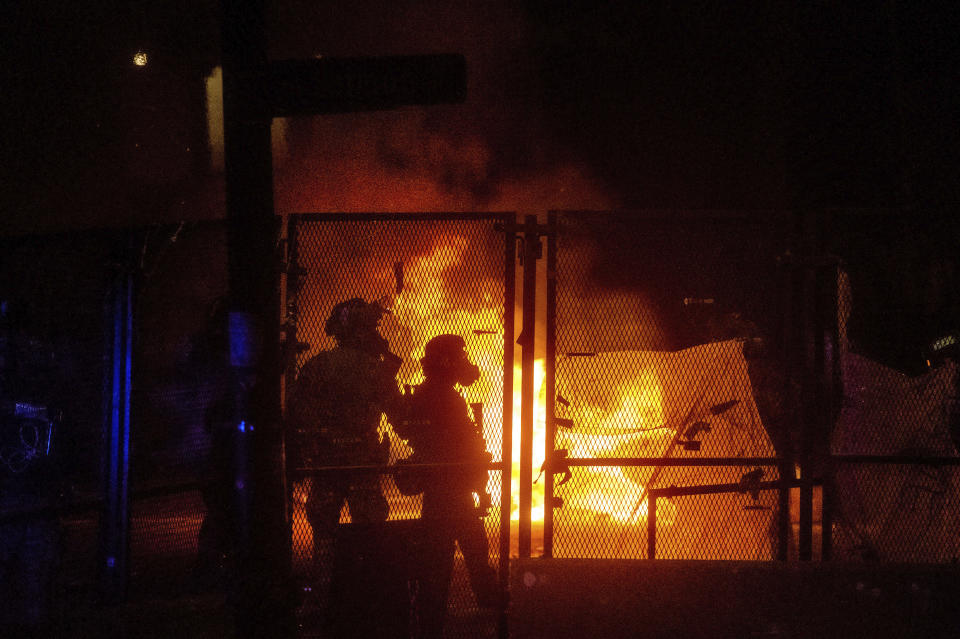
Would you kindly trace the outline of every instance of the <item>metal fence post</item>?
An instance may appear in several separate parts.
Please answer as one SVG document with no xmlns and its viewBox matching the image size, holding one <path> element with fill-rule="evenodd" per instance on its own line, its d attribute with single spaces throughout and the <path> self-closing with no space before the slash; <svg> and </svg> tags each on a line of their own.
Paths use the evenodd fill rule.
<svg viewBox="0 0 960 639">
<path fill-rule="evenodd" d="M 779 297 L 778 311 L 780 320 L 779 351 L 784 370 L 783 381 L 780 390 L 783 400 L 787 407 L 784 411 L 784 422 L 781 426 L 781 445 L 784 449 L 776 451 L 781 460 L 779 472 L 782 484 L 778 497 L 778 529 L 779 533 L 777 555 L 779 561 L 786 561 L 789 557 L 791 539 L 793 534 L 790 507 L 791 494 L 790 481 L 795 478 L 794 437 L 797 423 L 794 402 L 793 381 L 796 376 L 796 344 L 797 325 L 794 315 L 797 304 L 796 267 L 794 259 L 789 255 L 783 255 L 778 263 Z M 792 419 L 785 416 L 792 415 Z"/>
<path fill-rule="evenodd" d="M 251 113 L 249 84 L 267 65 L 264 1 L 222 0 L 222 48 L 224 92 L 224 138 L 230 316 L 230 365 L 234 376 L 235 476 L 237 510 L 236 525 L 239 564 L 238 597 L 235 604 L 238 637 L 293 636 L 294 626 L 286 582 L 289 577 L 289 533 L 284 533 L 283 506 L 285 497 L 277 468 L 280 445 L 280 386 L 277 239 L 277 221 L 274 214 L 270 116 Z"/>
<path fill-rule="evenodd" d="M 656 542 L 657 496 L 651 490 L 648 494 L 647 529 L 648 543 L 647 558 L 651 560 L 655 559 L 656 555 Z"/>
<path fill-rule="evenodd" d="M 499 573 L 501 592 L 507 593 L 509 589 L 510 536 L 512 503 L 512 447 L 514 359 L 516 250 L 516 217 L 514 213 L 510 218 L 504 220 L 505 249 L 504 262 L 504 326 L 503 345 L 504 355 L 501 450 L 501 494 L 500 517 Z M 509 633 L 507 612 L 505 608 L 500 613 L 498 620 L 498 637 L 505 639 Z"/>
<path fill-rule="evenodd" d="M 129 574 L 129 474 L 131 387 L 132 381 L 133 275 L 128 269 L 114 275 L 110 287 L 110 298 L 106 309 L 107 322 L 105 354 L 108 365 L 105 370 L 104 399 L 104 491 L 104 505 L 101 526 L 101 554 L 100 575 L 101 598 L 105 603 L 118 604 L 125 599 Z"/>
<path fill-rule="evenodd" d="M 540 244 L 536 216 L 529 215 L 525 217 L 523 253 L 522 328 L 520 343 L 521 347 L 521 435 L 520 456 L 518 553 L 521 558 L 529 558 L 531 554 L 532 504 L 532 455 L 535 399 L 534 394 L 535 341 L 536 325 L 536 267 Z"/>
<path fill-rule="evenodd" d="M 817 402 L 820 398 L 820 383 L 817 371 L 822 352 L 822 338 L 819 319 L 820 309 L 815 266 L 811 271 L 811 262 L 816 253 L 815 242 L 809 227 L 809 216 L 802 211 L 798 216 L 799 234 L 801 245 L 799 253 L 800 265 L 799 298 L 802 302 L 801 309 L 802 316 L 798 348 L 800 355 L 801 387 L 800 405 L 801 423 L 799 460 L 801 469 L 799 503 L 798 555 L 801 561 L 812 560 L 813 496 L 813 475 L 814 427 L 819 419 L 820 413 Z M 809 352 L 807 345 L 809 340 L 813 341 L 813 353 Z"/>
<path fill-rule="evenodd" d="M 555 212 L 550 212 L 548 220 L 547 247 L 545 355 L 545 458 L 547 470 L 544 475 L 544 502 L 543 553 L 544 557 L 553 557 L 553 538 L 554 508 L 557 502 L 554 496 L 555 483 L 552 465 L 556 441 L 556 425 L 555 421 L 556 397 L 556 305 L 557 283 L 557 221 Z"/>
</svg>

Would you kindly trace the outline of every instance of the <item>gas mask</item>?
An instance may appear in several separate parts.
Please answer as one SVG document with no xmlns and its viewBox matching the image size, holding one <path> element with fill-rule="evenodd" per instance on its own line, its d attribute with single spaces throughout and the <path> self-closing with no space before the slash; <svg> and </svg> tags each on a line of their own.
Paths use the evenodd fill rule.
<svg viewBox="0 0 960 639">
<path fill-rule="evenodd" d="M 464 387 L 468 387 L 477 381 L 480 376 L 480 370 L 478 366 L 470 361 L 465 355 L 456 368 L 456 383 Z"/>
<path fill-rule="evenodd" d="M 421 361 L 426 378 L 441 379 L 452 384 L 468 387 L 477 381 L 480 376 L 480 368 L 468 359 L 464 341 L 459 335 L 445 334 L 432 338 L 425 347 L 425 355 Z"/>
</svg>

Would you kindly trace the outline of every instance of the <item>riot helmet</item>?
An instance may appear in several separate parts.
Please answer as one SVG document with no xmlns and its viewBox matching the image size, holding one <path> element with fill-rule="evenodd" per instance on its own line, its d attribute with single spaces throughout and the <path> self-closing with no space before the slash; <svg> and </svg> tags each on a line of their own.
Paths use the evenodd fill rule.
<svg viewBox="0 0 960 639">
<path fill-rule="evenodd" d="M 336 339 L 339 344 L 347 344 L 366 341 L 373 336 L 382 339 L 378 332 L 378 327 L 381 317 L 388 311 L 377 303 L 367 303 L 361 298 L 352 298 L 335 305 L 325 323 L 325 332 Z"/>
<path fill-rule="evenodd" d="M 466 344 L 461 336 L 453 334 L 441 334 L 429 340 L 425 346 L 424 353 L 421 363 L 425 377 L 448 382 L 466 387 L 471 385 L 479 379 L 480 374 L 479 367 L 470 361 L 466 351 Z"/>
</svg>

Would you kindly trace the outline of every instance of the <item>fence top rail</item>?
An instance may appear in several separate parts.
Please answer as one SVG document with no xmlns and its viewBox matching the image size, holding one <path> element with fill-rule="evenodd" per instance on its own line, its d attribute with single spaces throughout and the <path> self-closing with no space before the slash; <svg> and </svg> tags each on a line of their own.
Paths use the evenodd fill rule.
<svg viewBox="0 0 960 639">
<path fill-rule="evenodd" d="M 914 465 L 941 466 L 960 465 L 960 456 L 931 456 L 909 455 L 833 455 L 832 459 L 839 463 L 853 464 Z"/>
<path fill-rule="evenodd" d="M 390 464 L 369 464 L 313 466 L 298 467 L 289 471 L 295 476 L 304 477 L 320 475 L 331 473 L 349 473 L 394 474 L 415 470 L 460 469 L 483 469 L 497 471 L 509 471 L 509 464 L 497 461 L 480 463 L 466 462 L 441 462 Z"/>
<path fill-rule="evenodd" d="M 772 219 L 778 216 L 786 216 L 790 212 L 779 210 L 747 210 L 725 209 L 689 209 L 685 208 L 677 209 L 613 209 L 605 210 L 601 209 L 593 210 L 580 209 L 570 210 L 552 210 L 547 213 L 550 218 L 562 217 L 581 217 L 585 218 L 609 215 L 629 218 L 639 221 L 678 223 L 703 222 L 736 222 L 757 223 Z"/>
<path fill-rule="evenodd" d="M 344 212 L 298 212 L 289 215 L 289 221 L 299 223 L 348 221 L 355 222 L 372 222 L 435 221 L 447 221 L 451 220 L 464 221 L 505 221 L 516 217 L 516 212 L 502 211 L 504 212 L 358 212 L 354 213 Z"/>
<path fill-rule="evenodd" d="M 785 481 L 780 480 L 752 483 L 731 483 L 688 486 L 672 486 L 648 489 L 648 499 L 667 498 L 671 497 L 731 493 L 753 493 L 761 491 L 800 487 L 803 483 L 800 479 L 789 479 Z M 823 479 L 813 479 L 812 486 L 823 486 Z"/>
<path fill-rule="evenodd" d="M 778 466 L 786 463 L 786 459 L 775 457 L 752 457 L 748 458 L 736 457 L 671 458 L 651 457 L 600 457 L 596 458 L 564 458 L 559 464 L 574 467 L 601 466 Z"/>
</svg>

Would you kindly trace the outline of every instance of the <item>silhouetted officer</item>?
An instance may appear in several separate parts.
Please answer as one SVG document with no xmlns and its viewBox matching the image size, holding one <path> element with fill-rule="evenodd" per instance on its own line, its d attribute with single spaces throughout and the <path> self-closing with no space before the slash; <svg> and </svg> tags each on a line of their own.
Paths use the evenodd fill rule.
<svg viewBox="0 0 960 639">
<path fill-rule="evenodd" d="M 335 348 L 318 353 L 303 366 L 293 387 L 289 407 L 289 416 L 293 426 L 302 435 L 303 455 L 319 466 L 348 466 L 386 463 L 390 444 L 377 433 L 382 414 L 387 414 L 393 423 L 402 407 L 396 379 L 401 360 L 389 351 L 388 344 L 378 331 L 380 319 L 387 311 L 379 305 L 354 298 L 335 305 L 325 325 L 325 332 L 337 341 Z M 348 503 L 352 521 L 356 523 L 382 522 L 387 519 L 389 509 L 377 475 L 331 474 L 313 478 L 306 506 L 307 516 L 316 540 L 319 536 L 331 536 L 338 521 L 344 501 Z"/>
<path fill-rule="evenodd" d="M 445 334 L 432 338 L 426 345 L 422 364 L 425 380 L 408 399 L 408 413 L 403 423 L 393 428 L 413 446 L 415 460 L 422 463 L 462 463 L 464 466 L 444 466 L 418 474 L 424 498 L 421 517 L 426 541 L 420 582 L 419 599 L 420 625 L 424 637 L 440 637 L 442 632 L 456 543 L 460 546 L 478 605 L 485 607 L 496 607 L 500 601 L 497 574 L 488 562 L 488 542 L 481 517 L 489 503 L 489 496 L 486 492 L 487 472 L 483 465 L 490 461 L 482 434 L 468 412 L 468 406 L 456 386 L 467 387 L 479 379 L 480 369 L 468 359 L 464 340 L 458 335 Z"/>
</svg>

